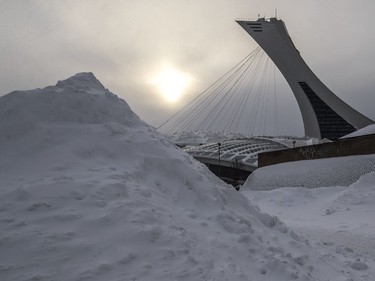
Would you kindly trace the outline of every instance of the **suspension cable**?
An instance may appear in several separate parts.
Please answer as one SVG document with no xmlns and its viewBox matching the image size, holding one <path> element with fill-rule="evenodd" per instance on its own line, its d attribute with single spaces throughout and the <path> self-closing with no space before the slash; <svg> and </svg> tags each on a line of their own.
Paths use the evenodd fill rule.
<svg viewBox="0 0 375 281">
<path fill-rule="evenodd" d="M 159 126 L 158 129 L 167 134 L 179 131 L 200 130 L 217 130 L 223 132 L 241 132 L 252 136 L 257 132 L 264 135 L 266 134 L 266 129 L 273 117 L 274 129 L 278 135 L 278 122 L 276 83 L 276 76 L 275 67 L 259 46 L 228 71 L 206 89 Z M 269 107 L 273 102 L 273 108 Z"/>
</svg>

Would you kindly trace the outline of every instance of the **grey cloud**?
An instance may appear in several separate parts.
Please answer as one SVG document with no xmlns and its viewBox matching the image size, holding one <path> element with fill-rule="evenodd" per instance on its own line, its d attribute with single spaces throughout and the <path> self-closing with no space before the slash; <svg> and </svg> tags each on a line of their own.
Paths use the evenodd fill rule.
<svg viewBox="0 0 375 281">
<path fill-rule="evenodd" d="M 372 30 L 375 20 L 372 14 L 375 4 L 374 0 L 363 0 L 356 2 L 348 0 L 332 1 L 303 1 L 287 0 L 283 1 L 239 0 L 209 0 L 205 1 L 191 0 L 150 0 L 108 1 L 103 0 L 81 1 L 15 1 L 0 1 L 0 59 L 2 63 L 0 69 L 0 94 L 5 94 L 15 89 L 26 89 L 46 86 L 81 71 L 92 71 L 111 91 L 125 99 L 141 118 L 157 126 L 176 110 L 156 100 L 155 92 L 144 80 L 144 76 L 163 60 L 169 60 L 173 65 L 194 76 L 195 83 L 185 97 L 185 101 L 202 91 L 257 46 L 255 42 L 233 21 L 240 17 L 256 18 L 258 14 L 273 16 L 277 7 L 278 14 L 286 23 L 291 36 L 306 61 L 321 80 L 339 96 L 369 117 L 375 119 L 375 113 L 370 105 L 374 101 L 373 80 L 375 72 L 372 61 L 375 34 Z M 290 90 L 281 85 L 278 95 L 283 116 L 280 125 L 286 133 L 302 135 L 302 121 Z"/>
</svg>

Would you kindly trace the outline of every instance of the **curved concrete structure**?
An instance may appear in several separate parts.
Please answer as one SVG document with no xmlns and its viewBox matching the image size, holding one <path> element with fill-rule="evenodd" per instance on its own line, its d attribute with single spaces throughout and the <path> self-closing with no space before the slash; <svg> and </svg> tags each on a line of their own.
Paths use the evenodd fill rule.
<svg viewBox="0 0 375 281">
<path fill-rule="evenodd" d="M 268 55 L 279 69 L 285 78 L 292 90 L 298 102 L 304 123 L 305 135 L 310 137 L 325 138 L 334 140 L 373 123 L 374 122 L 351 107 L 339 98 L 323 84 L 307 65 L 294 45 L 290 37 L 283 21 L 276 18 L 272 18 L 268 20 L 261 18 L 256 21 L 247 21 L 237 20 L 237 22 L 262 48 Z"/>
<path fill-rule="evenodd" d="M 219 154 L 219 142 L 214 142 L 195 146 L 191 146 L 184 148 L 184 151 L 190 154 L 197 160 L 204 164 L 216 175 L 223 180 L 235 186 L 243 183 L 252 172 L 258 168 L 258 154 L 261 153 L 288 148 L 288 146 L 280 142 L 271 139 L 263 138 L 250 138 L 244 139 L 224 140 L 220 142 L 220 157 Z"/>
<path fill-rule="evenodd" d="M 255 170 L 258 166 L 258 154 L 261 153 L 289 148 L 288 146 L 280 142 L 271 139 L 263 138 L 250 138 L 246 139 L 223 140 L 220 144 L 220 166 L 233 167 L 237 162 L 241 166 L 240 170 L 245 170 L 251 172 Z M 196 159 L 204 164 L 219 165 L 219 147 L 217 142 L 213 142 L 196 146 L 192 146 L 184 148 L 184 151 L 190 154 Z"/>
</svg>

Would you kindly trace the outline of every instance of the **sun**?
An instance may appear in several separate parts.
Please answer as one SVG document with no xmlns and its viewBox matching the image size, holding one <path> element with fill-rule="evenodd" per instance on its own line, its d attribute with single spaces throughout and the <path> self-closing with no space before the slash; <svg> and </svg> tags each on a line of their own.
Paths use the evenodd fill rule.
<svg viewBox="0 0 375 281">
<path fill-rule="evenodd" d="M 167 103 L 175 103 L 179 101 L 190 82 L 191 78 L 189 74 L 177 70 L 169 67 L 162 70 L 156 75 L 154 77 L 151 82 L 153 84 L 157 87 L 159 92 Z"/>
</svg>

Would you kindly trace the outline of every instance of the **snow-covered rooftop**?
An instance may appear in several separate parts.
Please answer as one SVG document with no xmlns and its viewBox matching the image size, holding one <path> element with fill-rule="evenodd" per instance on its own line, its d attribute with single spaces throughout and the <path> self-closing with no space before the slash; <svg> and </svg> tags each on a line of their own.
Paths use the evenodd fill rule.
<svg viewBox="0 0 375 281">
<path fill-rule="evenodd" d="M 225 140 L 220 143 L 220 156 L 222 160 L 232 161 L 236 159 L 236 160 L 248 165 L 257 165 L 257 158 L 259 153 L 267 152 L 282 149 L 289 148 L 282 144 L 271 139 L 261 138 L 249 138 L 245 139 Z M 218 158 L 218 143 L 216 142 L 214 143 L 208 143 L 196 146 L 187 147 L 185 151 L 193 156 L 208 158 Z"/>
</svg>

